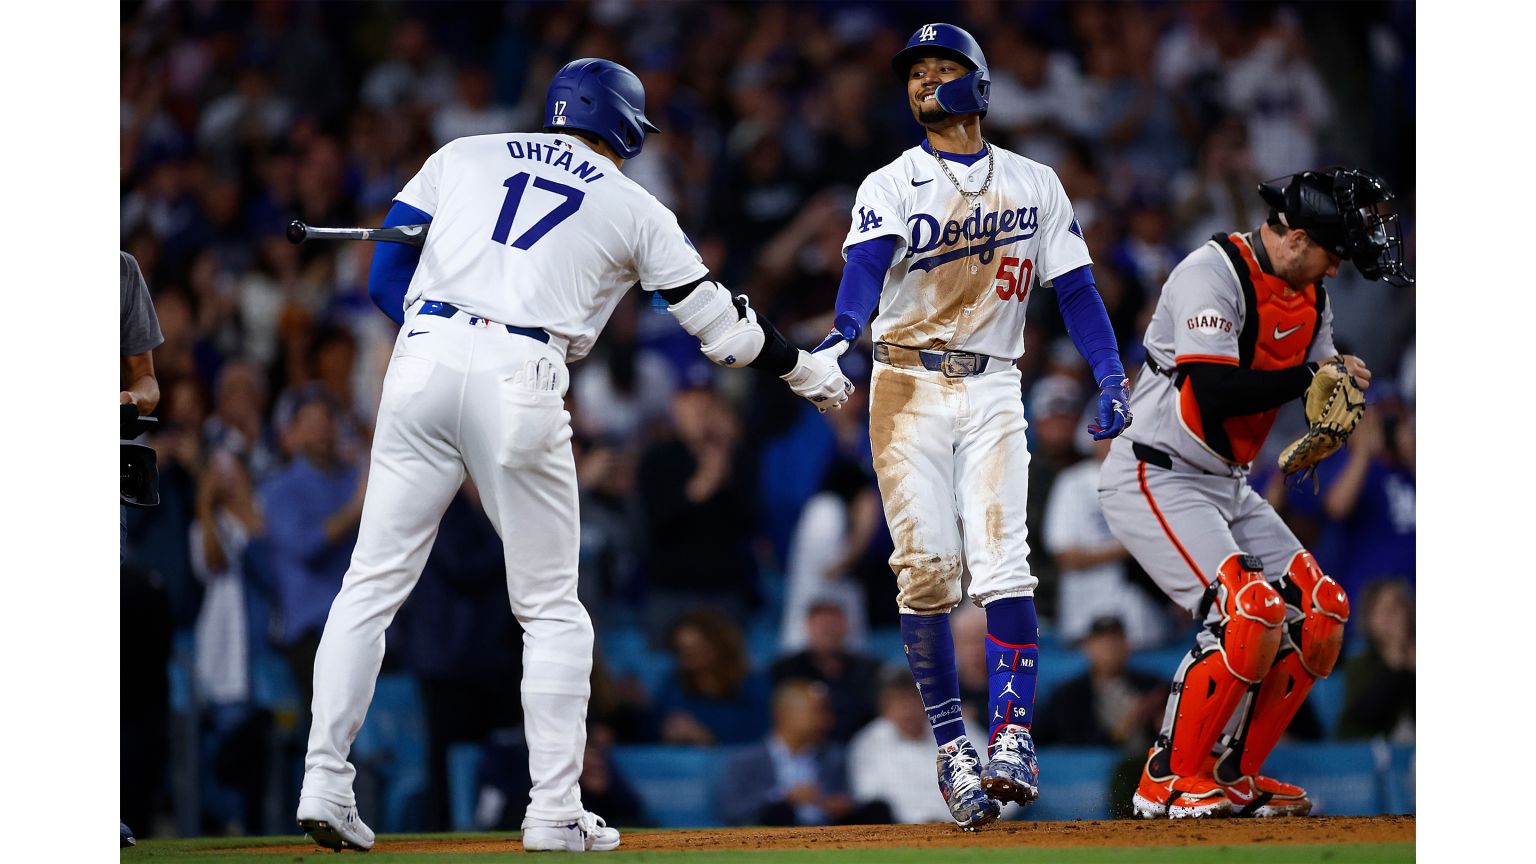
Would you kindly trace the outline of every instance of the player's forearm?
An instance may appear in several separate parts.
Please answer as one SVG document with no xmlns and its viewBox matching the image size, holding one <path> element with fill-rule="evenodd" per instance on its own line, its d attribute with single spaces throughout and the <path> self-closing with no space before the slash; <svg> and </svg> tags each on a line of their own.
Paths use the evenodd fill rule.
<svg viewBox="0 0 1536 864">
<path fill-rule="evenodd" d="M 136 406 L 140 415 L 146 415 L 154 411 L 161 397 L 160 390 L 157 379 L 152 375 L 147 375 L 137 378 L 128 389 L 122 392 L 127 394 L 128 401 Z"/>
<path fill-rule="evenodd" d="M 883 236 L 859 243 L 849 248 L 835 303 L 834 329 L 850 342 L 856 340 L 876 308 L 885 277 L 898 245 L 898 239 L 893 236 Z"/>
<path fill-rule="evenodd" d="M 1115 376 L 1123 379 L 1125 375 L 1116 338 L 1105 307 L 1096 287 L 1090 266 L 1085 265 L 1056 278 L 1053 283 L 1057 293 L 1058 303 L 1069 334 L 1081 355 L 1089 363 L 1095 381 L 1101 385 L 1108 379 Z"/>
<path fill-rule="evenodd" d="M 1179 364 L 1179 371 L 1187 376 L 1203 413 L 1221 417 L 1245 416 L 1276 408 L 1304 394 L 1315 370 L 1315 364 L 1306 364 L 1282 370 L 1258 370 L 1217 363 L 1193 362 Z"/>
<path fill-rule="evenodd" d="M 387 315 L 398 324 L 403 324 L 405 296 L 421 255 L 421 247 L 395 243 L 381 243 L 375 248 L 369 273 L 368 290 L 370 298 Z M 399 225 L 431 223 L 431 216 L 409 205 L 396 201 L 383 222 L 385 228 Z"/>
<path fill-rule="evenodd" d="M 1116 543 L 1105 547 L 1077 547 L 1065 549 L 1056 553 L 1057 565 L 1064 570 L 1078 570 L 1091 568 L 1101 564 L 1114 562 L 1123 559 L 1127 554 L 1125 548 Z"/>
<path fill-rule="evenodd" d="M 782 377 L 795 368 L 800 350 L 792 345 L 763 314 L 753 310 L 756 323 L 763 335 L 763 344 L 754 357 L 744 365 Z M 696 291 L 724 292 L 724 288 L 704 278 L 691 284 L 657 291 L 668 303 L 674 314 L 688 315 L 689 300 L 697 301 Z M 698 325 L 690 318 L 680 318 L 680 324 L 693 335 L 701 339 L 701 345 L 707 345 L 710 330 L 719 325 L 708 321 Z M 737 300 L 735 313 L 740 317 L 736 320 L 745 320 L 746 311 Z M 705 309 L 705 314 L 697 317 L 702 318 L 709 314 Z"/>
<path fill-rule="evenodd" d="M 1369 457 L 1355 449 L 1351 449 L 1344 468 L 1337 479 L 1330 487 L 1323 500 L 1324 513 L 1332 520 L 1341 521 L 1348 518 L 1352 513 L 1358 501 L 1370 463 Z"/>
<path fill-rule="evenodd" d="M 356 530 L 360 522 L 362 503 L 361 498 L 356 498 L 345 506 L 325 520 L 323 528 L 327 545 L 333 545 L 347 538 L 352 532 Z"/>
</svg>

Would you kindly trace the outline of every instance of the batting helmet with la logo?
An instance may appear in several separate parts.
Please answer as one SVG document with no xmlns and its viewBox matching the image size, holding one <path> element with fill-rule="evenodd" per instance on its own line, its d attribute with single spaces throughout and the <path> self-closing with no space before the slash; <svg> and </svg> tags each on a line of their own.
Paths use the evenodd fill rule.
<svg viewBox="0 0 1536 864">
<path fill-rule="evenodd" d="M 892 60 L 892 68 L 900 79 L 905 80 L 912 68 L 912 64 L 926 57 L 940 56 L 953 59 L 972 70 L 970 74 L 939 86 L 936 97 L 942 108 L 952 114 L 979 113 L 985 117 L 990 96 L 990 74 L 983 52 L 974 38 L 962 28 L 946 23 L 924 24 L 915 32 L 904 47 Z"/>
</svg>

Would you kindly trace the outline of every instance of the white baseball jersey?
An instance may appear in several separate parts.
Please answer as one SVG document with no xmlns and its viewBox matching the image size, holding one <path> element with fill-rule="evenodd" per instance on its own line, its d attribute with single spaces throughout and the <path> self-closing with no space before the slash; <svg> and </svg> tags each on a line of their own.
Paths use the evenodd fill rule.
<svg viewBox="0 0 1536 864">
<path fill-rule="evenodd" d="M 996 163 L 991 184 L 973 207 L 957 190 L 925 141 L 868 177 L 858 191 L 843 252 L 857 243 L 883 236 L 894 236 L 900 241 L 886 276 L 871 334 L 873 340 L 911 348 L 962 350 L 1013 360 L 1022 355 L 1027 294 L 1034 284 L 1049 285 L 1056 277 L 1092 262 L 1063 186 L 1051 168 L 988 143 Z M 949 159 L 948 168 L 966 191 L 980 190 L 987 177 L 988 161 L 985 154 L 970 167 Z"/>
<path fill-rule="evenodd" d="M 636 282 L 651 291 L 681 286 L 705 278 L 707 270 L 670 211 L 577 136 L 541 133 L 510 133 L 459 138 L 434 153 L 396 198 L 432 216 L 431 230 L 405 299 L 407 307 L 421 299 L 447 302 L 472 315 L 498 323 L 542 328 L 569 341 L 568 361 L 585 356 L 626 290 Z"/>
<path fill-rule="evenodd" d="M 564 396 L 570 379 L 565 362 L 585 355 L 628 286 L 637 281 L 653 291 L 701 280 L 707 271 L 668 210 L 579 138 L 531 132 L 456 139 L 433 155 L 396 198 L 433 216 L 432 226 L 406 297 L 406 315 L 384 380 L 357 543 L 315 658 L 313 715 L 301 798 L 353 805 L 355 767 L 347 760 L 370 701 L 383 655 L 385 631 L 422 571 L 445 510 L 468 476 L 503 541 L 509 602 L 524 631 L 522 694 L 532 785 L 527 817 L 565 825 L 583 816 L 578 779 L 581 773 L 593 643 L 592 624 L 577 595 L 579 548 L 578 487 Z M 447 318 L 427 314 L 420 300 L 443 301 L 463 310 Z M 485 323 L 543 328 L 555 337 L 547 341 Z"/>
</svg>

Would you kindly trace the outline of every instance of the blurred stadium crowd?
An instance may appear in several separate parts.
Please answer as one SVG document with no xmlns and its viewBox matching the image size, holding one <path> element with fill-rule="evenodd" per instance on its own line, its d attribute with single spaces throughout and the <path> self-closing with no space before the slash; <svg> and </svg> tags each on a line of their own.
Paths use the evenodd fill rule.
<svg viewBox="0 0 1536 864">
<path fill-rule="evenodd" d="M 659 134 L 623 170 L 673 209 L 713 272 L 806 346 L 828 328 L 854 187 L 921 137 L 887 65 L 909 33 L 926 20 L 951 20 L 975 33 L 991 61 L 994 91 L 985 137 L 1056 169 L 1086 230 L 1098 282 L 1130 370 L 1141 364 L 1140 336 L 1168 270 L 1212 233 L 1255 228 L 1263 218 L 1256 182 L 1340 161 L 1382 173 L 1400 194 L 1409 260 L 1414 260 L 1414 31 L 1412 3 L 1293 5 L 1198 2 L 724 3 L 712 2 L 125 2 L 122 6 L 121 246 L 140 261 L 167 341 L 153 356 L 161 384 L 161 507 L 131 512 L 123 585 L 123 813 L 141 833 L 285 830 L 305 736 L 310 663 L 355 537 L 377 396 L 394 329 L 366 297 L 369 244 L 288 245 L 282 226 L 379 224 L 394 195 L 433 150 L 455 137 L 536 127 L 549 75 L 576 56 L 612 57 L 640 74 Z M 944 818 L 916 695 L 900 662 L 889 555 L 860 399 L 823 418 L 776 382 L 747 373 L 717 375 L 686 334 L 635 290 L 574 374 L 570 398 L 582 495 L 581 593 L 596 621 L 600 659 L 592 707 L 587 805 L 621 826 L 647 818 L 602 752 L 616 743 L 759 744 L 769 732 L 822 747 L 821 781 L 744 803 L 723 818 L 745 822 Z M 1046 287 L 1032 290 L 1022 398 L 1031 423 L 1030 540 L 1047 634 L 1038 742 L 1144 750 L 1157 725 L 1171 665 L 1154 675 L 1127 668 L 1137 652 L 1182 650 L 1192 630 L 1111 539 L 1096 506 L 1097 450 L 1084 432 L 1091 385 Z M 1355 600 L 1341 711 L 1298 729 L 1313 736 L 1412 738 L 1414 674 L 1414 297 L 1346 268 L 1331 287 L 1339 344 L 1374 368 L 1373 407 L 1346 451 L 1324 464 L 1320 489 L 1287 487 L 1262 456 L 1252 477 Z M 454 742 L 490 742 L 482 775 L 493 788 L 497 754 L 509 749 L 501 795 L 515 822 L 516 801 L 519 636 L 504 599 L 500 543 L 468 487 L 448 512 L 426 573 L 389 633 L 386 669 L 419 687 L 429 771 L 420 829 L 448 825 L 445 754 Z M 923 766 L 911 800 L 881 800 L 902 783 L 842 768 L 906 746 Z M 867 393 L 868 343 L 843 364 Z M 1292 438 L 1300 412 L 1282 419 L 1271 444 Z M 1083 676 L 1049 684 L 1053 664 Z M 736 771 L 762 770 L 749 747 Z M 982 623 L 963 612 L 956 634 Z"/>
</svg>

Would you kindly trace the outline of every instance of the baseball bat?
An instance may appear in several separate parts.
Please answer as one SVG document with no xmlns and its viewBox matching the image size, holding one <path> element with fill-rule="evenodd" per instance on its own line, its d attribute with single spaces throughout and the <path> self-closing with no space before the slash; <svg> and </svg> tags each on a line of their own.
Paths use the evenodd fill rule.
<svg viewBox="0 0 1536 864">
<path fill-rule="evenodd" d="M 423 246 L 430 225 L 424 224 L 368 228 L 334 228 L 309 226 L 299 220 L 295 220 L 287 226 L 286 235 L 291 243 L 300 244 L 309 239 L 354 240 L 389 242 L 415 246 Z"/>
</svg>

